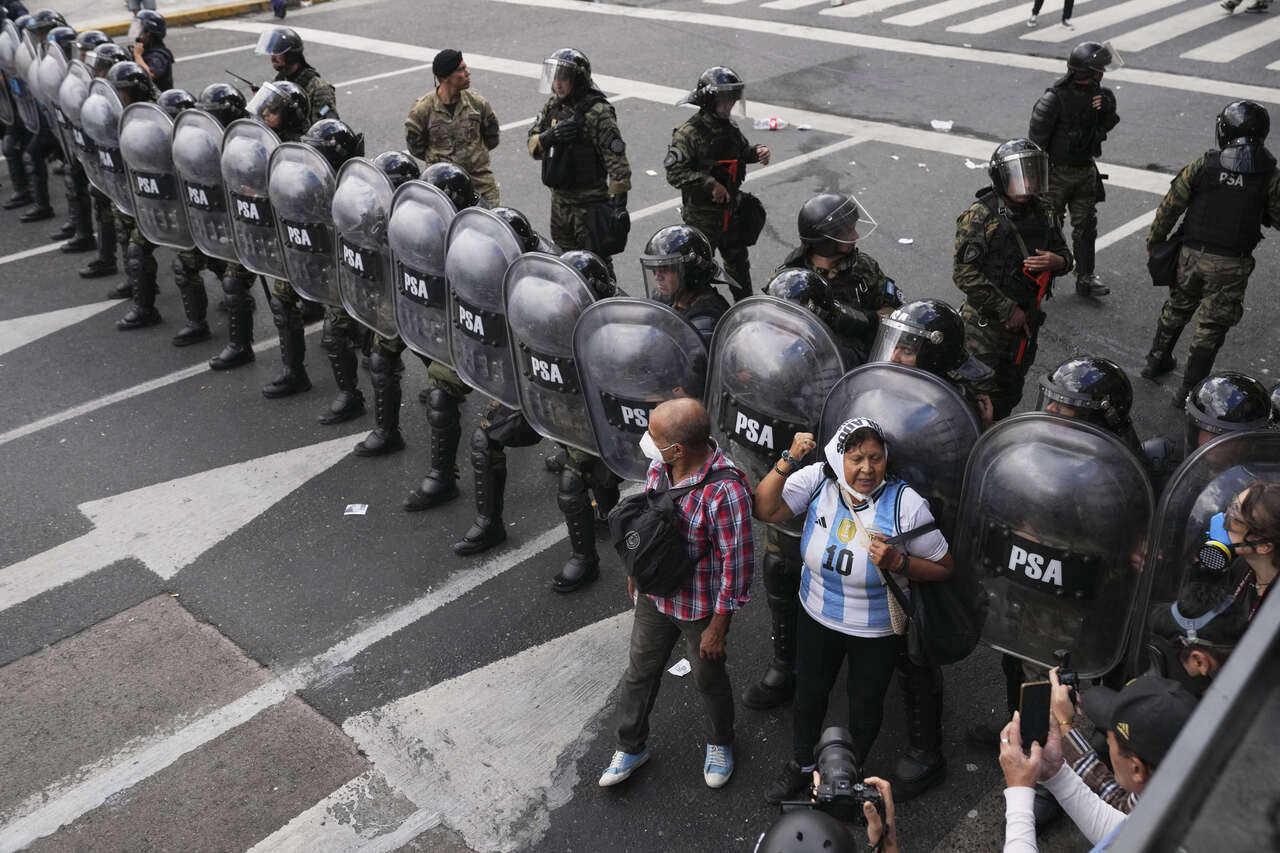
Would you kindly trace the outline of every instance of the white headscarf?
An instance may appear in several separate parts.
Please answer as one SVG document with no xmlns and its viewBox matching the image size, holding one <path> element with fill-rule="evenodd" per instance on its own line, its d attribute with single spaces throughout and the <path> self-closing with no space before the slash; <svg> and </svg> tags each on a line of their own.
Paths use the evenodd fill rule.
<svg viewBox="0 0 1280 853">
<path fill-rule="evenodd" d="M 886 463 L 888 456 L 888 446 L 882 429 L 875 421 L 865 418 L 855 417 L 844 421 L 824 449 L 825 457 L 843 491 L 850 500 L 859 504 L 866 503 L 871 500 L 871 495 L 857 492 L 846 479 L 843 455 L 848 448 L 846 444 L 850 436 L 858 429 L 869 428 L 875 432 L 884 448 Z"/>
</svg>

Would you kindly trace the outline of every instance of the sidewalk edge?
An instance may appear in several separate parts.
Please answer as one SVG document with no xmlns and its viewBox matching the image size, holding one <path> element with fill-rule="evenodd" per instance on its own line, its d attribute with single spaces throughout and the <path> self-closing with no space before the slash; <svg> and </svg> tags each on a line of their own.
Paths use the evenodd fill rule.
<svg viewBox="0 0 1280 853">
<path fill-rule="evenodd" d="M 242 0 L 238 2 L 218 4 L 194 9 L 180 10 L 164 16 L 169 27 L 179 27 L 207 21 L 244 15 L 271 9 L 271 0 Z M 127 34 L 130 26 L 130 20 L 125 20 L 95 27 L 111 37 Z M 313 4 L 328 2 L 328 0 L 312 0 Z"/>
</svg>

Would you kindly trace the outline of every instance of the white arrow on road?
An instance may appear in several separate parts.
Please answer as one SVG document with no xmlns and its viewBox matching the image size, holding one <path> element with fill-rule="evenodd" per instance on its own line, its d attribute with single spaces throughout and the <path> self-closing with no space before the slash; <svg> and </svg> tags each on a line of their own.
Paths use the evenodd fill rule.
<svg viewBox="0 0 1280 853">
<path fill-rule="evenodd" d="M 194 474 L 79 505 L 79 510 L 95 524 L 94 531 L 0 570 L 0 611 L 129 557 L 135 557 L 165 580 L 299 487 L 349 454 L 355 434 Z"/>
<path fill-rule="evenodd" d="M 396 850 L 439 822 L 462 835 L 469 850 L 509 851 L 534 844 L 549 828 L 551 811 L 569 802 L 578 781 L 577 763 L 595 735 L 591 724 L 604 708 L 626 665 L 632 612 L 627 611 L 349 719 L 342 725 L 376 767 L 338 789 L 255 846 L 249 853 L 290 853 L 317 850 L 346 853 Z"/>
<path fill-rule="evenodd" d="M 8 320 L 0 321 L 0 355 L 13 351 L 43 337 L 83 321 L 114 306 L 118 306 L 124 304 L 119 300 L 107 300 Z"/>
</svg>

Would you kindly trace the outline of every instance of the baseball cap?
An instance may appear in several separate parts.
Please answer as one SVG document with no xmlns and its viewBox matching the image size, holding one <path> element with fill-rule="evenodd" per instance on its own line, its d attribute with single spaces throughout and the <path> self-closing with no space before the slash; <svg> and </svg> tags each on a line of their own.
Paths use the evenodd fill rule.
<svg viewBox="0 0 1280 853">
<path fill-rule="evenodd" d="M 1196 707 L 1197 699 L 1175 680 L 1153 676 L 1142 676 L 1130 682 L 1120 691 L 1098 686 L 1084 692 L 1081 698 L 1082 708 L 1094 723 L 1114 732 L 1118 740 L 1150 767 L 1159 765 Z"/>
</svg>

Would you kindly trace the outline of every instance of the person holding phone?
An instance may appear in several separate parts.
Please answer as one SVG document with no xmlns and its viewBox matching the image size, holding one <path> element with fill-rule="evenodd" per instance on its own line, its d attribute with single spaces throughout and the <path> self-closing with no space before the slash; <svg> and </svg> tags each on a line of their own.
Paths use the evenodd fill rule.
<svg viewBox="0 0 1280 853">
<path fill-rule="evenodd" d="M 926 499 L 889 470 L 890 446 L 881 427 L 867 418 L 845 420 L 824 450 L 824 461 L 800 468 L 796 462 L 816 447 L 812 433 L 798 433 L 789 449 L 756 488 L 754 516 L 763 522 L 778 523 L 805 514 L 801 545 L 803 565 L 799 595 L 802 606 L 798 617 L 793 753 L 765 794 L 772 804 L 793 796 L 807 785 L 814 765 L 813 750 L 823 727 L 830 691 L 847 656 L 850 731 L 858 765 L 863 766 L 882 722 L 884 700 L 894 669 L 902 670 L 905 685 L 924 668 L 911 663 L 905 652 L 906 617 L 887 587 L 892 582 L 910 596 L 910 584 L 942 581 L 950 578 L 954 565 L 947 540 L 932 525 L 934 520 Z M 935 719 L 927 703 L 941 703 L 941 695 L 908 687 L 908 717 Z M 937 742 L 930 742 L 923 758 L 931 769 L 929 784 L 939 784 L 946 770 Z M 928 526 L 930 531 L 901 541 L 895 538 Z M 923 724 L 910 726 L 917 736 L 930 734 Z"/>
</svg>

